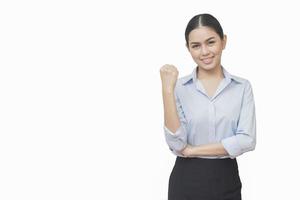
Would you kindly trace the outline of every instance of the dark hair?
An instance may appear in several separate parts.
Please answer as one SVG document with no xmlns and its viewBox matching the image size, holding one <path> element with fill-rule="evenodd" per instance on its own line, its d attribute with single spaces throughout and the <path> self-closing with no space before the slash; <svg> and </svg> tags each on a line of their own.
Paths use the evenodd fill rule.
<svg viewBox="0 0 300 200">
<path fill-rule="evenodd" d="M 218 20 L 213 16 L 209 14 L 203 13 L 205 14 L 199 14 L 190 19 L 185 31 L 185 38 L 187 46 L 190 32 L 193 30 L 202 26 L 206 26 L 211 28 L 219 35 L 222 40 L 224 36 L 223 31 L 223 30 Z"/>
</svg>

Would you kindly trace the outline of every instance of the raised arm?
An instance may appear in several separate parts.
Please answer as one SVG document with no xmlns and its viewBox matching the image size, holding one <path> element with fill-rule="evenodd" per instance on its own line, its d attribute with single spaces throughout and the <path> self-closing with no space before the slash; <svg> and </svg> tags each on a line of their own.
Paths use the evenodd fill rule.
<svg viewBox="0 0 300 200">
<path fill-rule="evenodd" d="M 165 65 L 160 69 L 160 73 L 162 82 L 162 91 L 164 111 L 164 129 L 166 141 L 169 146 L 170 150 L 176 155 L 181 155 L 179 152 L 185 147 L 187 143 L 186 132 L 186 125 L 185 127 L 186 121 L 180 103 L 175 91 L 175 88 L 178 76 L 178 72 L 175 66 L 171 65 Z"/>
</svg>

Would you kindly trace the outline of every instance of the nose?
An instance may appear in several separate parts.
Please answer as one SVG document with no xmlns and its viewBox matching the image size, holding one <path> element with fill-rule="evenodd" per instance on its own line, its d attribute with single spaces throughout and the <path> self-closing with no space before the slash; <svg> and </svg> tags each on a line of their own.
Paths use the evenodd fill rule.
<svg viewBox="0 0 300 200">
<path fill-rule="evenodd" d="M 201 49 L 201 53 L 202 55 L 206 55 L 209 54 L 209 50 L 207 46 L 206 45 L 202 45 Z"/>
</svg>

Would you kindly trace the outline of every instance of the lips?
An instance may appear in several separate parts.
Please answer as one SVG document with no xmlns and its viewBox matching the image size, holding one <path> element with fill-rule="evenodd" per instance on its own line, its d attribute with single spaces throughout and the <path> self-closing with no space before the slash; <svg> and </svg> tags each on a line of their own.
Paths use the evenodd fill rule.
<svg viewBox="0 0 300 200">
<path fill-rule="evenodd" d="M 201 60 L 204 64 L 208 64 L 212 63 L 213 59 L 213 57 L 208 58 L 202 59 Z"/>
</svg>

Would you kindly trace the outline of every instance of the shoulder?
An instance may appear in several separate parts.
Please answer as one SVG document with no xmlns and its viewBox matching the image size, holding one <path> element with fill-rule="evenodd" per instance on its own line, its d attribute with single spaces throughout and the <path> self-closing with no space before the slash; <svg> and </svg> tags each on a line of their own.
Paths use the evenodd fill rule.
<svg viewBox="0 0 300 200">
<path fill-rule="evenodd" d="M 248 84 L 251 82 L 247 79 L 239 76 L 234 75 L 231 75 L 232 79 L 237 82 L 243 84 Z"/>
<path fill-rule="evenodd" d="M 183 76 L 179 78 L 177 82 L 182 85 L 187 84 L 185 83 L 189 83 L 188 82 L 193 80 L 193 74 L 189 74 L 184 76 Z"/>
<path fill-rule="evenodd" d="M 179 78 L 177 80 L 175 87 L 175 94 L 179 95 L 179 97 L 181 93 L 182 95 L 186 90 L 186 86 L 190 84 L 191 82 L 192 84 L 193 79 L 191 73 L 190 75 L 186 75 Z"/>
<path fill-rule="evenodd" d="M 253 92 L 252 85 L 250 81 L 248 79 L 233 75 L 231 75 L 232 77 L 233 78 L 240 82 L 240 83 L 242 86 L 242 88 L 244 96 L 245 96 L 249 99 L 253 99 Z"/>
<path fill-rule="evenodd" d="M 247 89 L 251 89 L 252 88 L 251 83 L 248 79 L 238 76 L 234 75 L 231 75 L 232 80 L 233 80 L 237 83 L 242 85 L 243 87 Z"/>
</svg>

